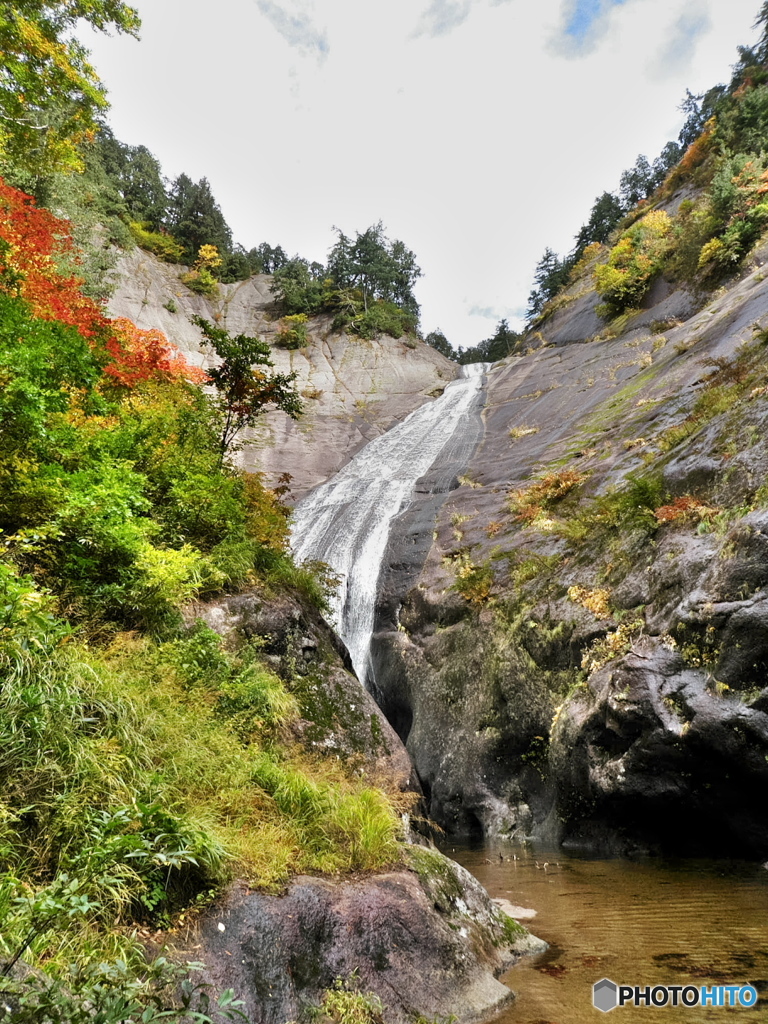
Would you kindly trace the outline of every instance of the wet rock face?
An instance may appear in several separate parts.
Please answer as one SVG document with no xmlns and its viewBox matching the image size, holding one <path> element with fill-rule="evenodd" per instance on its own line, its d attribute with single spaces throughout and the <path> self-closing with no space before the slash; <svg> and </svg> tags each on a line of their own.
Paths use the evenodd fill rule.
<svg viewBox="0 0 768 1024">
<path fill-rule="evenodd" d="M 649 638 L 636 645 L 632 653 L 592 676 L 586 689 L 570 702 L 556 728 L 552 748 L 552 766 L 556 780 L 558 811 L 565 826 L 563 836 L 566 842 L 599 842 L 621 851 L 638 844 L 652 848 L 670 848 L 683 853 L 739 854 L 760 859 L 768 848 L 768 820 L 764 812 L 764 794 L 768 779 L 768 715 L 757 708 L 745 706 L 737 697 L 718 692 L 703 671 L 687 668 L 680 654 Z"/>
<path fill-rule="evenodd" d="M 398 731 L 415 763 L 432 817 L 450 833 L 505 836 L 530 834 L 536 820 L 544 819 L 551 806 L 552 794 L 546 776 L 546 747 L 543 740 L 554 711 L 547 683 L 525 652 L 518 649 L 487 619 L 481 623 L 461 622 L 447 628 L 434 628 L 430 636 L 420 636 L 417 643 L 408 632 L 381 632 L 374 647 L 376 680 L 382 691 L 380 704 Z M 401 620 L 413 626 L 410 606 L 401 611 Z"/>
<path fill-rule="evenodd" d="M 724 538 L 670 533 L 661 539 L 648 573 L 650 603 L 645 614 L 650 635 L 641 636 L 627 654 L 596 672 L 563 711 L 553 734 L 552 759 L 560 815 L 567 837 L 582 838 L 593 828 L 614 830 L 619 844 L 626 838 L 691 852 L 728 852 L 763 858 L 768 847 L 768 819 L 761 799 L 768 781 L 768 593 L 768 512 L 747 514 Z"/>
<path fill-rule="evenodd" d="M 561 841 L 625 850 L 637 847 L 704 854 L 715 852 L 767 858 L 768 819 L 761 796 L 768 782 L 768 392 L 765 346 L 753 329 L 768 305 L 768 285 L 756 267 L 696 313 L 688 297 L 666 294 L 619 338 L 572 345 L 592 300 L 583 295 L 552 317 L 552 346 L 494 365 L 489 375 L 482 441 L 428 527 L 410 520 L 404 556 L 392 544 L 373 651 L 380 702 L 414 760 L 434 818 L 448 830 L 508 836 L 534 834 Z M 579 480 L 564 497 L 544 498 L 526 519 L 508 497 L 565 472 Z M 473 594 L 461 582 L 477 569 L 491 581 L 488 596 Z M 673 316 L 661 335 L 646 326 L 661 311 Z"/>
<path fill-rule="evenodd" d="M 401 869 L 365 878 L 339 881 L 298 877 L 283 897 L 255 894 L 240 886 L 230 890 L 223 902 L 206 913 L 195 940 L 195 958 L 207 963 L 207 978 L 216 988 L 233 987 L 244 1000 L 248 1018 L 259 1024 L 279 1024 L 299 1018 L 308 1005 L 318 1005 L 323 993 L 338 979 L 354 978 L 359 991 L 373 993 L 383 1001 L 385 1020 L 404 1024 L 418 1014 L 430 1019 L 454 1017 L 466 1022 L 489 1015 L 513 998 L 511 991 L 494 978 L 519 955 L 546 947 L 502 914 L 475 879 L 466 871 L 434 851 L 416 848 L 413 856 L 418 871 Z"/>
</svg>

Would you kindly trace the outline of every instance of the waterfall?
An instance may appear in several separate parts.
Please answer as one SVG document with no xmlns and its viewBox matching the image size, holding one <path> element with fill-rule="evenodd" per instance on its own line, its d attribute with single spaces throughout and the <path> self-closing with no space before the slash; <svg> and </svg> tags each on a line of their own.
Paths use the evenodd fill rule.
<svg viewBox="0 0 768 1024">
<path fill-rule="evenodd" d="M 449 384 L 441 397 L 418 408 L 400 423 L 366 445 L 339 473 L 305 497 L 295 508 L 291 543 L 297 561 L 318 560 L 327 563 L 342 581 L 332 604 L 332 623 L 347 646 L 358 678 L 365 685 L 369 667 L 369 651 L 374 622 L 378 578 L 393 519 L 410 504 L 416 482 L 431 468 L 449 442 L 459 440 L 458 450 L 462 451 L 461 435 L 478 403 L 486 364 L 476 363 L 462 367 L 462 376 Z"/>
</svg>

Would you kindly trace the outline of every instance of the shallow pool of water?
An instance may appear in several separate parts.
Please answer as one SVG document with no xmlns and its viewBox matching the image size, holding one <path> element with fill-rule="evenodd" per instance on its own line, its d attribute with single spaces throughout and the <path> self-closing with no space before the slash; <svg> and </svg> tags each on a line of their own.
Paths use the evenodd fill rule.
<svg viewBox="0 0 768 1024">
<path fill-rule="evenodd" d="M 578 1024 L 601 1021 L 629 1024 L 652 1021 L 699 1023 L 732 1020 L 768 1022 L 768 870 L 750 863 L 655 859 L 626 860 L 580 857 L 529 845 L 470 847 L 448 842 L 442 849 L 474 874 L 493 896 L 537 911 L 537 916 L 524 924 L 551 945 L 547 952 L 514 966 L 502 979 L 517 995 L 517 1000 L 494 1024 Z M 625 985 L 753 985 L 760 995 L 755 1008 L 680 1007 L 649 1008 L 625 1006 L 603 1015 L 592 1006 L 592 985 L 604 977 Z"/>
</svg>

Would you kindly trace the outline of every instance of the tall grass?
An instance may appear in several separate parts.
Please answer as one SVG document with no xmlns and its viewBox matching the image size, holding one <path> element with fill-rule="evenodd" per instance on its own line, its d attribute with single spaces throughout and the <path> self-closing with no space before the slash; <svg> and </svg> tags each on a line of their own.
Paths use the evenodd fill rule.
<svg viewBox="0 0 768 1024">
<path fill-rule="evenodd" d="M 398 858 L 399 819 L 387 798 L 333 761 L 306 757 L 284 728 L 298 714 L 296 698 L 261 660 L 258 643 L 232 652 L 205 626 L 167 642 L 120 633 L 106 649 L 84 646 L 38 606 L 0 624 L 0 885 L 0 960 L 25 943 L 24 957 L 62 971 L 75 954 L 82 962 L 122 950 L 123 958 L 132 954 L 130 940 L 116 941 L 115 926 L 137 921 L 165 927 L 181 909 L 193 905 L 236 873 L 272 891 L 298 871 L 338 872 L 379 867 Z"/>
</svg>

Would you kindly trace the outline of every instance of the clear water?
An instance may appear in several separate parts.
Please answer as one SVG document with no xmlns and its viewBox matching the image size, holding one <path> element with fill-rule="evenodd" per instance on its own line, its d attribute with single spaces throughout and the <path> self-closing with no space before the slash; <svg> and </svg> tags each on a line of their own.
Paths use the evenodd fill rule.
<svg viewBox="0 0 768 1024">
<path fill-rule="evenodd" d="M 464 376 L 448 384 L 442 396 L 412 412 L 405 420 L 365 446 L 338 474 L 305 497 L 294 510 L 291 545 L 298 561 L 317 560 L 327 563 L 342 580 L 332 607 L 331 621 L 348 648 L 358 678 L 365 684 L 374 619 L 378 578 L 393 519 L 410 503 L 417 480 L 427 472 L 475 406 L 487 365 L 478 363 L 463 367 Z"/>
<path fill-rule="evenodd" d="M 731 1020 L 768 1022 L 768 869 L 742 862 L 590 859 L 528 846 L 463 847 L 447 842 L 443 850 L 470 870 L 493 895 L 537 911 L 537 916 L 524 924 L 551 945 L 547 952 L 519 963 L 501 979 L 518 994 L 515 1002 L 493 1024 L 594 1024 L 598 1021 L 632 1024 L 652 1021 L 695 1024 Z M 754 1008 L 619 1007 L 605 1015 L 592 1007 L 592 985 L 605 976 L 618 984 L 703 985 L 752 983 L 761 997 Z"/>
</svg>

